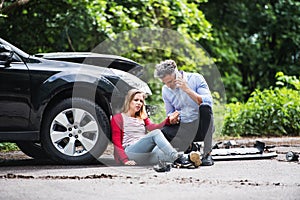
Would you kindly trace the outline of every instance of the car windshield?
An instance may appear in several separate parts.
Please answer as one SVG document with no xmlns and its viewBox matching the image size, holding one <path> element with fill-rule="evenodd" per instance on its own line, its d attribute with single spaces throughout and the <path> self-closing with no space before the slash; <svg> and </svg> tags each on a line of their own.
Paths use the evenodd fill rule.
<svg viewBox="0 0 300 200">
<path fill-rule="evenodd" d="M 15 52 L 19 55 L 20 55 L 25 58 L 28 58 L 29 56 L 29 54 L 28 54 L 16 47 L 10 43 L 6 41 L 1 38 L 0 39 L 0 43 L 6 45 L 10 46 L 14 52 Z"/>
</svg>

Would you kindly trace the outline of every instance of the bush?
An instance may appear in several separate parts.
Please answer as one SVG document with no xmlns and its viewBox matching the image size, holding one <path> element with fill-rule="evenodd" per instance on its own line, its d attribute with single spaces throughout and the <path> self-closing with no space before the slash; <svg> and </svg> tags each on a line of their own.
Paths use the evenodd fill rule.
<svg viewBox="0 0 300 200">
<path fill-rule="evenodd" d="M 226 114 L 222 134 L 232 136 L 279 136 L 283 135 L 296 136 L 300 136 L 300 103 L 299 99 L 300 95 L 299 86 L 299 80 L 293 77 L 286 76 L 281 72 L 276 75 L 278 81 L 277 84 L 285 87 L 278 87 L 262 90 L 264 91 L 257 90 L 253 92 L 251 96 L 245 104 L 238 103 L 234 104 L 228 104 L 226 107 Z M 284 85 L 282 81 L 286 82 Z"/>
<path fill-rule="evenodd" d="M 222 131 L 222 135 L 226 135 L 230 136 L 239 137 L 244 131 L 243 123 L 242 121 L 240 112 L 243 110 L 244 105 L 238 102 L 236 103 L 227 104 L 225 108 L 226 112 L 224 120 L 224 125 Z"/>
<path fill-rule="evenodd" d="M 0 151 L 4 152 L 11 151 L 19 150 L 19 149 L 15 143 L 3 142 L 4 143 L 0 143 Z"/>
</svg>

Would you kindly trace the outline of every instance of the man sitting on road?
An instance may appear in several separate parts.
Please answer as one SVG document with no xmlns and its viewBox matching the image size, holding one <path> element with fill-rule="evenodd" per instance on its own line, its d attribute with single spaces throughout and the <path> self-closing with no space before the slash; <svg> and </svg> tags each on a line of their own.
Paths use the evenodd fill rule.
<svg viewBox="0 0 300 200">
<path fill-rule="evenodd" d="M 214 128 L 212 106 L 213 102 L 210 90 L 203 76 L 197 73 L 189 73 L 182 71 L 178 71 L 175 61 L 171 60 L 167 60 L 156 65 L 155 77 L 157 77 L 165 84 L 162 88 L 162 97 L 164 102 L 167 115 L 170 115 L 177 111 L 181 119 L 174 125 L 166 125 L 161 129 L 165 136 L 171 143 L 174 147 L 181 151 L 185 151 L 187 153 L 198 149 L 194 142 L 204 141 L 204 152 L 202 160 L 202 166 L 210 166 L 214 164 L 211 154 L 212 148 L 212 139 Z"/>
</svg>

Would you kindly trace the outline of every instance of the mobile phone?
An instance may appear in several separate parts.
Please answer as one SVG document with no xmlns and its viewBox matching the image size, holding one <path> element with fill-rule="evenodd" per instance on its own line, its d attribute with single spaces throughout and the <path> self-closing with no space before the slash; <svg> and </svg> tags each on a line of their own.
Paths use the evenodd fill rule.
<svg viewBox="0 0 300 200">
<path fill-rule="evenodd" d="M 181 75 L 177 68 L 175 68 L 175 79 L 178 80 L 179 78 L 180 76 L 181 78 Z M 179 87 L 178 84 L 176 84 L 176 88 Z"/>
<path fill-rule="evenodd" d="M 181 77 L 181 75 L 177 68 L 175 70 L 175 76 L 176 80 L 180 79 L 178 78 Z"/>
</svg>

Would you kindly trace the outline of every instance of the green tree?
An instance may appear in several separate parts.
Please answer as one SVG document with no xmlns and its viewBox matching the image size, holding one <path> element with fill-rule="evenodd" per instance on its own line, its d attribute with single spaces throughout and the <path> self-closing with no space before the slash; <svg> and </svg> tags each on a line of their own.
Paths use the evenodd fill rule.
<svg viewBox="0 0 300 200">
<path fill-rule="evenodd" d="M 274 77 L 277 71 L 281 71 L 288 75 L 299 75 L 299 71 L 300 67 L 299 62 L 300 50 L 299 52 L 300 40 L 300 2 L 293 0 L 257 0 L 248 2 L 243 0 L 230 1 L 230 0 L 215 0 L 199 6 L 213 26 L 213 41 L 204 41 L 206 47 L 212 56 L 216 58 L 216 62 L 223 76 L 227 94 L 233 101 L 240 101 L 247 100 L 250 94 L 257 88 L 266 88 L 271 85 L 274 85 Z"/>
<path fill-rule="evenodd" d="M 95 31 L 91 16 L 89 14 L 86 8 L 87 4 L 86 0 L 79 3 L 74 3 L 64 0 L 53 1 L 37 0 L 33 0 L 31 1 L 4 1 L 3 8 L 1 11 L 2 15 L 0 18 L 1 37 L 11 42 L 26 51 L 32 54 L 40 52 L 59 51 L 81 51 L 88 50 L 89 45 L 93 43 Z M 17 2 L 24 2 L 22 4 Z"/>
<path fill-rule="evenodd" d="M 143 27 L 159 27 L 168 28 L 179 32 L 182 34 L 197 40 L 201 38 L 211 38 L 211 25 L 205 18 L 203 14 L 194 3 L 189 3 L 185 0 L 170 1 L 166 0 L 155 0 L 145 1 L 131 0 L 123 1 L 115 0 L 111 1 L 101 0 L 90 1 L 82 0 L 77 1 L 69 0 L 58 0 L 54 2 L 50 2 L 45 0 L 9 1 L 5 1 L 0 9 L 0 24 L 2 37 L 21 45 L 26 50 L 31 53 L 35 53 L 41 51 L 78 51 L 91 49 L 97 44 L 107 38 L 112 38 L 120 32 Z"/>
</svg>

